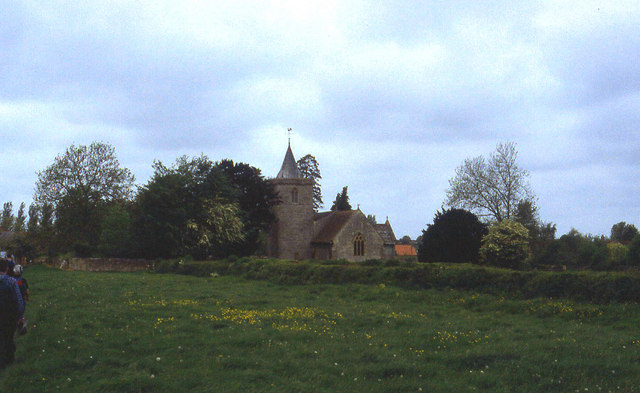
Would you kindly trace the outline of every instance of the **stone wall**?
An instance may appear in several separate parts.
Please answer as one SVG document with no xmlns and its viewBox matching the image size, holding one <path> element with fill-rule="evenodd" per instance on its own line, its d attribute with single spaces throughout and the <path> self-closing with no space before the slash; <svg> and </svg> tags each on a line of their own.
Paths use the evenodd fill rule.
<svg viewBox="0 0 640 393">
<path fill-rule="evenodd" d="M 340 232 L 335 241 L 334 248 L 332 253 L 334 258 L 341 259 L 345 259 L 351 261 L 362 261 L 370 259 L 385 259 L 384 245 L 382 237 L 378 234 L 370 223 L 366 219 L 363 213 L 358 211 Z M 364 237 L 365 248 L 363 256 L 354 256 L 354 245 L 353 241 L 358 232 Z"/>
<path fill-rule="evenodd" d="M 100 272 L 123 272 L 146 271 L 151 270 L 153 266 L 152 261 L 137 259 L 100 258 L 73 258 L 61 261 L 58 267 L 65 270 Z"/>
<path fill-rule="evenodd" d="M 277 178 L 271 180 L 282 202 L 273 209 L 276 220 L 270 232 L 269 244 L 268 249 L 271 256 L 284 259 L 311 259 L 311 242 L 313 234 L 313 219 L 314 215 L 313 204 L 313 181 L 309 179 L 287 179 Z M 295 189 L 297 196 L 297 201 L 292 199 L 292 193 Z"/>
</svg>

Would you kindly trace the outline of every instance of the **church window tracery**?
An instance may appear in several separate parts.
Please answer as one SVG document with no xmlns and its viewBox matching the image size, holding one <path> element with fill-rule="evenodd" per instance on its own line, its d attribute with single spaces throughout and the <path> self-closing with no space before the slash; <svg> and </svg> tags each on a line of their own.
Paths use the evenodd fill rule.
<svg viewBox="0 0 640 393">
<path fill-rule="evenodd" d="M 364 256 L 365 254 L 365 245 L 363 236 L 359 233 L 355 236 L 353 243 L 354 251 L 354 256 Z"/>
<path fill-rule="evenodd" d="M 291 199 L 292 203 L 298 203 L 298 192 L 297 188 L 293 188 L 291 191 Z"/>
</svg>

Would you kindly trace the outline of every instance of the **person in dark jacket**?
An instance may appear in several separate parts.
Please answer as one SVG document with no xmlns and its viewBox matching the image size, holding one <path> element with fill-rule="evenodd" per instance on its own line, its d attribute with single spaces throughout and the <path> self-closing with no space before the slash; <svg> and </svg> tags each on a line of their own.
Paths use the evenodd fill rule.
<svg viewBox="0 0 640 393">
<path fill-rule="evenodd" d="M 26 314 L 26 306 L 29 301 L 29 290 L 28 283 L 27 279 L 23 277 L 23 268 L 20 264 L 16 264 L 13 271 L 14 272 L 13 276 L 17 283 L 21 293 L 24 304 Z M 25 315 L 18 323 L 16 331 L 16 335 L 23 335 L 27 334 L 27 323 Z"/>
<path fill-rule="evenodd" d="M 16 348 L 14 340 L 14 333 L 19 321 L 22 320 L 24 311 L 24 304 L 21 293 L 16 280 L 8 275 L 9 267 L 9 262 L 6 260 L 0 260 L 0 370 L 14 361 Z"/>
</svg>

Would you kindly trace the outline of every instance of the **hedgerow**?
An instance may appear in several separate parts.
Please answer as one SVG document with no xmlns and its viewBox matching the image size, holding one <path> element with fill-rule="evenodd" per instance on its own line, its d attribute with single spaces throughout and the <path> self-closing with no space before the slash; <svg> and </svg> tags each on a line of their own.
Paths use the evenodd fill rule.
<svg viewBox="0 0 640 393">
<path fill-rule="evenodd" d="M 524 298 L 544 297 L 563 298 L 596 303 L 623 302 L 640 302 L 640 275 L 634 273 L 573 271 L 569 272 L 521 271 L 465 264 L 425 263 L 394 260 L 385 261 L 371 260 L 359 263 L 350 263 L 343 261 L 294 261 L 244 257 L 215 261 L 205 261 L 163 260 L 155 264 L 155 271 L 159 273 L 173 273 L 204 277 L 224 275 L 231 275 L 289 285 L 354 283 L 363 284 L 382 284 L 418 288 L 457 289 Z"/>
</svg>

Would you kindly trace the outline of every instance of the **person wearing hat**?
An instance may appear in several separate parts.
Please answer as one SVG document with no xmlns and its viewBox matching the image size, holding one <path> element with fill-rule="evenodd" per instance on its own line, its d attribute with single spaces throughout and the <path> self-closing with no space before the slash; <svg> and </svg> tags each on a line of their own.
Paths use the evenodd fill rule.
<svg viewBox="0 0 640 393">
<path fill-rule="evenodd" d="M 16 348 L 14 340 L 14 334 L 19 321 L 22 320 L 24 312 L 24 302 L 17 282 L 14 278 L 7 275 L 9 270 L 9 261 L 5 260 L 0 260 L 0 370 L 14 361 Z"/>
</svg>

